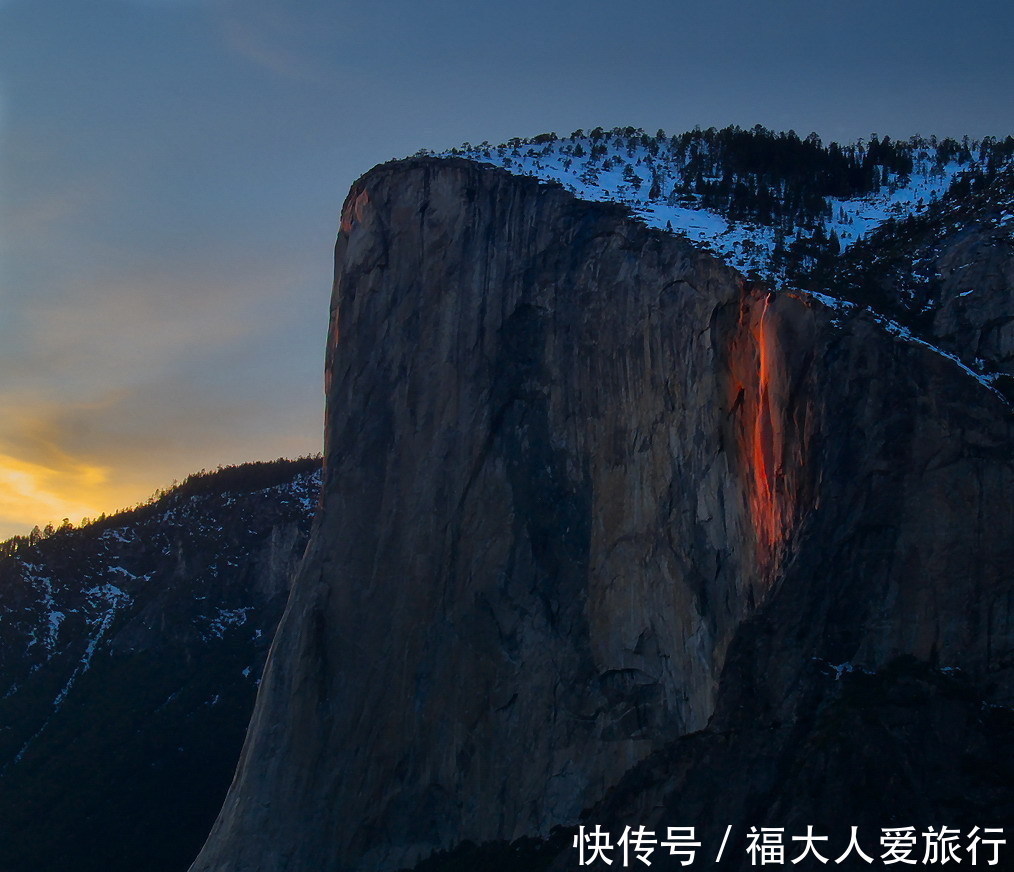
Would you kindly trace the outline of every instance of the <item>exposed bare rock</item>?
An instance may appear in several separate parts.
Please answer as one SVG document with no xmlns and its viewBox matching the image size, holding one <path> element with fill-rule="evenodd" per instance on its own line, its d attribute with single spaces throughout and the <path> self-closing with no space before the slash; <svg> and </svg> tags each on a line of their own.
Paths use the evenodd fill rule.
<svg viewBox="0 0 1014 872">
<path fill-rule="evenodd" d="M 791 720 L 808 697 L 815 659 L 880 667 L 901 655 L 952 665 L 994 685 L 993 700 L 1010 700 L 1012 663 L 1011 580 L 1014 553 L 1010 411 L 1004 401 L 949 359 L 920 344 L 902 342 L 862 315 L 846 320 L 808 297 L 758 289 L 687 242 L 641 226 L 618 207 L 580 202 L 562 190 L 459 160 L 416 159 L 378 167 L 354 185 L 342 213 L 328 350 L 324 505 L 273 647 L 236 780 L 195 871 L 395 869 L 465 839 L 484 841 L 544 834 L 596 802 L 634 765 L 710 722 L 734 722 L 738 711 Z"/>
<path fill-rule="evenodd" d="M 934 316 L 933 331 L 943 345 L 954 349 L 971 362 L 978 360 L 990 370 L 1014 376 L 1014 244 L 1010 227 L 996 228 L 988 226 L 969 228 L 950 241 L 936 262 L 940 278 L 940 300 Z"/>
</svg>

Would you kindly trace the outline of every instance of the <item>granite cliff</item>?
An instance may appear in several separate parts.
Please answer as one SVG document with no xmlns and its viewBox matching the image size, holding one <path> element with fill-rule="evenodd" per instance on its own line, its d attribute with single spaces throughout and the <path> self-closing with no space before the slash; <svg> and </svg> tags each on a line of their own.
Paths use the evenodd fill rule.
<svg viewBox="0 0 1014 872">
<path fill-rule="evenodd" d="M 779 793 L 798 769 L 800 748 L 819 746 L 806 760 L 853 760 L 852 771 L 876 764 L 861 728 L 833 733 L 845 757 L 817 742 L 818 715 L 841 705 L 837 676 L 854 669 L 872 677 L 958 669 L 977 705 L 1010 706 L 1014 692 L 1012 415 L 1004 397 L 968 367 L 879 317 L 821 296 L 754 284 L 689 242 L 644 226 L 620 206 L 580 201 L 564 190 L 460 159 L 418 158 L 377 167 L 353 186 L 342 213 L 327 353 L 326 441 L 322 508 L 271 651 L 235 781 L 194 872 L 396 869 L 466 840 L 490 843 L 546 834 L 590 809 L 608 823 L 691 823 L 703 829 L 754 822 L 765 807 L 795 821 L 816 800 L 840 817 L 857 799 L 810 789 Z M 943 745 L 959 743 L 965 709 L 941 727 Z M 931 702 L 937 677 L 915 679 Z"/>
</svg>

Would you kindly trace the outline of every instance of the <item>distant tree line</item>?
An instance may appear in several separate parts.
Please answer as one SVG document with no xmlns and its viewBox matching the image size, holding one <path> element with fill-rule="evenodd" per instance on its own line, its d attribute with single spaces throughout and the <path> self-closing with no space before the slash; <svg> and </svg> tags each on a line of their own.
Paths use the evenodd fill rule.
<svg viewBox="0 0 1014 872">
<path fill-rule="evenodd" d="M 749 221 L 790 231 L 799 228 L 813 229 L 832 216 L 828 198 L 850 199 L 877 191 L 886 185 L 901 183 L 913 172 L 915 158 L 933 162 L 937 169 L 955 162 L 964 166 L 977 159 L 986 169 L 1000 167 L 1014 156 L 1014 139 L 988 137 L 980 141 L 915 137 L 903 141 L 872 134 L 868 140 L 842 146 L 835 142 L 825 145 L 815 132 L 802 139 L 793 131 L 778 133 L 759 125 L 746 129 L 736 126 L 692 130 L 669 137 L 661 128 L 653 135 L 634 127 L 579 129 L 563 139 L 552 131 L 527 139 L 515 137 L 500 145 L 466 143 L 450 153 L 491 157 L 495 150 L 508 165 L 514 165 L 507 154 L 540 158 L 556 151 L 583 162 L 588 178 L 594 178 L 595 170 L 622 168 L 625 183 L 635 187 L 649 181 L 648 199 L 706 208 L 737 221 Z"/>
<path fill-rule="evenodd" d="M 293 459 L 281 458 L 271 461 L 262 461 L 218 467 L 215 471 L 202 470 L 189 476 L 181 483 L 175 482 L 168 488 L 158 490 L 146 501 L 128 509 L 124 509 L 109 515 L 103 514 L 93 520 L 85 517 L 77 528 L 68 518 L 64 518 L 59 526 L 49 524 L 41 529 L 37 526 L 27 535 L 16 535 L 0 542 L 0 560 L 14 556 L 47 540 L 65 537 L 87 528 L 89 532 L 96 533 L 140 520 L 170 505 L 198 496 L 231 493 L 248 493 L 276 486 L 290 481 L 297 475 L 319 469 L 323 461 L 320 454 Z"/>
</svg>

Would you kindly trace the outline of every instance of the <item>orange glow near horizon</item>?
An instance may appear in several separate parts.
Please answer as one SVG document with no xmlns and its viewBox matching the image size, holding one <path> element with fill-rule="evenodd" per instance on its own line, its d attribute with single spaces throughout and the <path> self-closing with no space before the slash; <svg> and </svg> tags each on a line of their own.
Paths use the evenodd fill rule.
<svg viewBox="0 0 1014 872">
<path fill-rule="evenodd" d="M 221 459 L 193 458 L 181 453 L 167 454 L 159 458 L 143 459 L 110 457 L 108 465 L 96 460 L 51 453 L 43 460 L 26 460 L 0 448 L 0 541 L 19 535 L 28 535 L 33 527 L 58 526 L 65 517 L 76 527 L 85 519 L 95 520 L 102 515 L 109 516 L 145 503 L 161 490 L 166 490 L 199 470 L 245 463 L 269 457 L 298 457 L 313 453 L 314 445 L 307 449 L 295 443 L 284 443 L 274 453 L 254 450 L 221 454 Z"/>
<path fill-rule="evenodd" d="M 65 467 L 58 469 L 0 454 L 0 540 L 15 535 L 26 535 L 33 525 L 59 524 L 64 517 L 76 524 L 86 517 L 94 518 L 103 512 L 111 512 L 110 498 L 116 496 L 116 491 L 109 486 L 109 472 L 107 468 L 83 463 L 69 462 Z"/>
<path fill-rule="evenodd" d="M 0 541 L 19 535 L 28 535 L 34 526 L 59 525 L 65 517 L 76 527 L 85 518 L 95 519 L 143 504 L 153 496 L 201 470 L 279 457 L 299 457 L 320 452 L 319 443 L 291 434 L 269 432 L 230 441 L 227 426 L 215 433 L 196 414 L 182 422 L 178 432 L 155 433 L 155 425 L 127 430 L 109 420 L 125 414 L 124 410 L 100 403 L 55 409 L 48 406 L 32 407 L 25 403 L 9 412 L 0 429 Z"/>
</svg>

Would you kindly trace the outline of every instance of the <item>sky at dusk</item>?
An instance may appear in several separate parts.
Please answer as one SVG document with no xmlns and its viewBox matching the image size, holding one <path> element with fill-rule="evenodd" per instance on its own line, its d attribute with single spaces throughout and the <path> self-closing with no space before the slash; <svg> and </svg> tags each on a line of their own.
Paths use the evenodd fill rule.
<svg viewBox="0 0 1014 872">
<path fill-rule="evenodd" d="M 600 126 L 635 125 L 648 130 L 755 124 L 843 141 L 879 134 L 1004 135 L 1014 133 L 1014 69 L 1008 44 L 1014 31 L 1014 4 L 1007 2 L 762 0 L 465 3 L 458 0 L 88 0 L 0 0 L 0 537 L 128 506 L 198 469 L 320 451 L 323 353 L 338 212 L 351 182 L 376 163 L 428 149 Z"/>
</svg>

